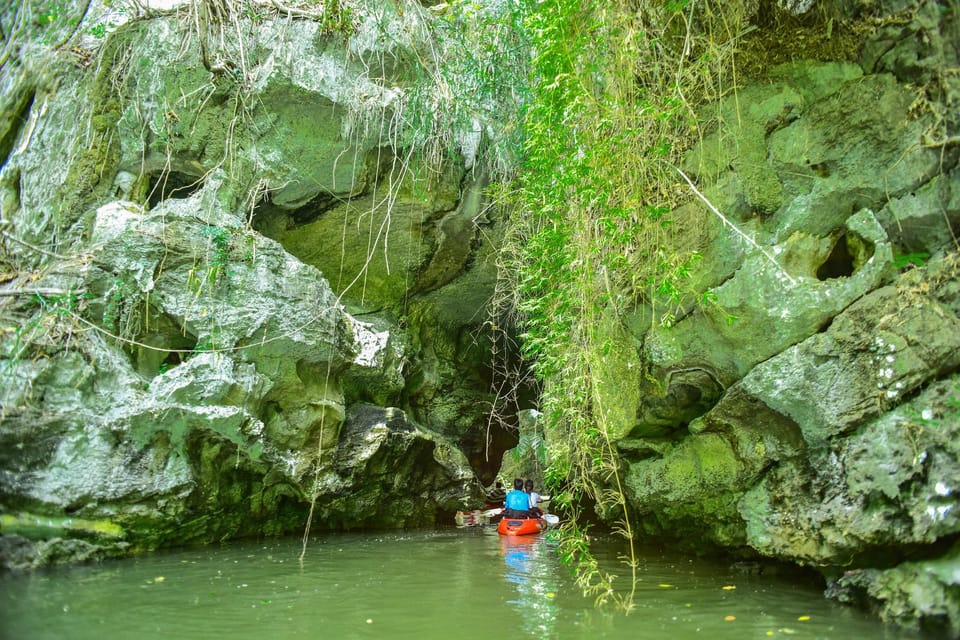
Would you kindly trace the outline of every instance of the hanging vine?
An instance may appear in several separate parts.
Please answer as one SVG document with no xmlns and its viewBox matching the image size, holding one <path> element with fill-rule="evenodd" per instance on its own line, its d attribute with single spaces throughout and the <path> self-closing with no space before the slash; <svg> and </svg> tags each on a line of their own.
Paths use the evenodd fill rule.
<svg viewBox="0 0 960 640">
<path fill-rule="evenodd" d="M 546 0 L 521 4 L 522 23 L 533 49 L 531 92 L 524 116 L 524 163 L 509 197 L 515 206 L 502 272 L 511 282 L 524 352 L 541 386 L 541 406 L 550 462 L 545 476 L 556 506 L 568 515 L 560 536 L 560 556 L 574 567 L 583 592 L 630 612 L 637 583 L 634 522 L 625 491 L 615 442 L 631 430 L 633 416 L 619 396 L 632 393 L 623 372 L 641 368 L 621 319 L 637 304 L 654 309 L 653 320 L 669 327 L 681 305 L 696 299 L 686 282 L 700 255 L 677 236 L 672 211 L 690 196 L 673 168 L 698 134 L 695 106 L 722 93 L 731 47 L 712 44 L 733 41 L 733 26 L 709 3 L 681 2 L 654 3 L 636 7 L 597 0 Z M 615 576 L 602 568 L 590 552 L 581 510 L 590 505 L 628 541 L 629 586 L 614 589 Z"/>
</svg>

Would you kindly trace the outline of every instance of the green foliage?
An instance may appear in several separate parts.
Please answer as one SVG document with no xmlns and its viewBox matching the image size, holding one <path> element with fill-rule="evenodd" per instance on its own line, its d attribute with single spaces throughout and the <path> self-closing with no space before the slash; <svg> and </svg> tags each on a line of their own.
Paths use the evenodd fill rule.
<svg viewBox="0 0 960 640">
<path fill-rule="evenodd" d="M 521 429 L 518 443 L 512 450 L 512 455 L 515 462 L 520 462 L 528 457 L 533 459 L 538 467 L 545 467 L 547 463 L 547 455 L 546 442 L 542 434 L 535 428 Z"/>
<path fill-rule="evenodd" d="M 356 19 L 350 7 L 342 3 L 341 0 L 324 0 L 322 3 L 322 13 L 319 19 L 322 32 L 329 34 L 336 34 L 344 37 L 348 37 L 354 34 L 357 28 L 356 23 Z"/>
<path fill-rule="evenodd" d="M 193 292 L 198 296 L 205 291 L 215 290 L 228 282 L 233 273 L 230 269 L 232 260 L 252 260 L 252 251 L 244 251 L 243 244 L 245 235 L 240 227 L 232 227 L 228 228 L 210 225 L 204 225 L 200 231 L 201 236 L 208 240 L 208 246 L 204 261 L 194 266 L 188 273 L 188 284 Z M 242 254 L 235 258 L 233 254 Z"/>
<path fill-rule="evenodd" d="M 899 269 L 903 269 L 909 266 L 923 266 L 929 258 L 931 254 L 924 252 L 912 252 L 914 253 L 899 254 L 895 254 L 892 262 L 895 268 Z"/>
<path fill-rule="evenodd" d="M 118 277 L 114 282 L 113 287 L 107 292 L 102 319 L 103 325 L 113 333 L 117 330 L 123 307 L 124 299 L 125 282 Z"/>
<path fill-rule="evenodd" d="M 102 314 L 98 319 L 110 336 L 123 342 L 133 340 L 141 333 L 144 323 L 149 321 L 148 300 L 148 295 L 140 291 L 137 283 L 117 276 L 102 297 Z"/>
<path fill-rule="evenodd" d="M 80 15 L 71 13 L 75 8 L 69 3 L 56 0 L 23 0 L 12 5 L 21 5 L 14 15 L 11 39 L 16 40 L 21 38 L 33 40 L 48 46 L 61 46 L 69 36 L 74 33 L 80 19 Z M 22 20 L 23 16 L 27 16 L 28 24 L 24 24 Z"/>
<path fill-rule="evenodd" d="M 505 198 L 514 206 L 502 272 L 509 279 L 521 328 L 522 350 L 540 384 L 549 464 L 545 475 L 556 501 L 576 516 L 579 503 L 590 503 L 632 543 L 631 516 L 621 480 L 615 439 L 630 430 L 635 412 L 624 395 L 607 390 L 631 385 L 624 377 L 632 363 L 623 353 L 635 349 L 619 320 L 636 305 L 646 305 L 660 324 L 671 326 L 686 304 L 716 304 L 687 286 L 700 258 L 694 241 L 698 219 L 677 220 L 675 210 L 690 194 L 677 186 L 676 166 L 698 132 L 693 103 L 712 98 L 729 52 L 712 45 L 709 16 L 720 15 L 705 5 L 703 33 L 692 33 L 694 5 L 685 1 L 645 4 L 638 9 L 599 0 L 530 0 L 519 4 L 519 22 L 533 49 L 530 94 L 523 98 L 523 165 Z M 585 534 L 572 519 L 562 538 L 563 557 L 578 568 L 578 579 L 585 591 L 630 610 L 636 581 L 636 562 L 632 554 L 626 559 L 634 579 L 627 592 L 614 593 L 611 576 L 601 571 L 590 556 Z"/>
<path fill-rule="evenodd" d="M 86 306 L 86 301 L 90 300 L 93 296 L 88 293 L 80 293 L 68 292 L 70 293 L 46 295 L 35 293 L 33 297 L 40 307 L 44 314 L 59 317 L 71 316 L 76 314 L 83 310 Z"/>
<path fill-rule="evenodd" d="M 112 22 L 101 22 L 94 25 L 88 29 L 88 33 L 98 39 L 102 39 L 111 31 L 116 28 L 116 24 Z"/>
<path fill-rule="evenodd" d="M 13 406 L 3 404 L 9 399 L 8 392 L 17 393 L 21 390 L 16 389 L 17 371 L 21 363 L 28 360 L 42 358 L 61 350 L 71 342 L 76 324 L 75 319 L 88 309 L 89 301 L 95 297 L 86 292 L 50 290 L 31 290 L 25 287 L 21 292 L 23 303 L 16 305 L 13 311 L 8 308 L 0 321 L 0 420 L 4 414 L 4 410 Z M 27 395 L 32 392 L 28 388 Z"/>
<path fill-rule="evenodd" d="M 616 294 L 607 275 L 624 266 L 623 257 L 640 230 L 634 209 L 618 198 L 609 165 L 630 135 L 619 126 L 604 97 L 605 53 L 609 36 L 597 5 L 570 0 L 555 0 L 530 5 L 522 23 L 534 41 L 534 86 L 524 122 L 524 161 L 516 192 L 517 214 L 512 221 L 517 247 L 513 265 L 516 274 L 517 308 L 523 319 L 522 347 L 543 387 L 542 399 L 552 464 L 545 475 L 560 503 L 575 507 L 581 494 L 596 500 L 603 493 L 595 479 L 611 477 L 615 462 L 606 426 L 591 387 L 600 375 L 609 342 L 599 343 L 595 329 L 609 306 L 616 306 Z M 585 536 L 572 523 L 562 538 L 562 557 L 576 566 L 582 587 L 603 602 L 613 595 L 610 576 L 600 572 L 589 553 Z M 653 211 L 658 219 L 664 214 L 657 203 L 644 203 Z M 629 609 L 630 597 L 620 601 Z"/>
<path fill-rule="evenodd" d="M 228 261 L 231 236 L 230 231 L 224 228 L 208 225 L 204 225 L 201 229 L 201 235 L 205 237 L 209 238 L 212 249 L 212 254 L 208 262 L 212 270 L 216 272 L 217 276 L 224 275 Z"/>
<path fill-rule="evenodd" d="M 247 1 L 243 5 L 243 13 L 245 17 L 253 22 L 259 22 L 263 20 L 265 16 L 261 11 L 261 10 L 255 3 Z"/>
<path fill-rule="evenodd" d="M 37 23 L 42 26 L 47 26 L 52 25 L 60 21 L 63 13 L 63 9 L 60 3 L 54 2 L 43 2 L 38 8 L 38 12 L 36 18 Z"/>
<path fill-rule="evenodd" d="M 526 99 L 530 42 L 522 26 L 522 11 L 516 7 L 507 11 L 462 0 L 450 2 L 450 6 L 431 26 L 432 46 L 428 55 L 415 51 L 399 109 L 400 115 L 390 131 L 391 142 L 397 149 L 410 149 L 434 173 L 445 163 L 465 155 L 467 164 L 481 158 L 494 177 L 502 178 L 512 174 L 522 153 L 522 130 L 518 122 L 518 113 Z"/>
</svg>

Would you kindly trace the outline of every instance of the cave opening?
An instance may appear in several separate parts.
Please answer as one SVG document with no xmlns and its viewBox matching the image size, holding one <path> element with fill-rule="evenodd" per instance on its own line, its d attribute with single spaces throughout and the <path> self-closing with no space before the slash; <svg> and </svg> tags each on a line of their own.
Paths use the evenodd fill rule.
<svg viewBox="0 0 960 640">
<path fill-rule="evenodd" d="M 149 177 L 148 205 L 153 208 L 165 200 L 170 199 L 186 199 L 201 189 L 204 183 L 203 177 L 177 171 L 162 171 Z"/>
<path fill-rule="evenodd" d="M 299 206 L 288 206 L 276 204 L 266 197 L 255 205 L 252 212 L 251 223 L 254 229 L 268 237 L 276 239 L 286 230 L 308 224 L 320 218 L 324 213 L 337 206 L 342 202 L 342 198 L 330 192 L 321 192 Z"/>
<path fill-rule="evenodd" d="M 854 258 L 850 250 L 846 233 L 838 238 L 826 260 L 821 264 L 816 273 L 818 280 L 823 281 L 829 279 L 852 276 L 855 270 Z"/>
<path fill-rule="evenodd" d="M 198 342 L 197 337 L 185 331 L 171 318 L 164 314 L 158 314 L 154 319 L 151 331 L 138 335 L 135 341 L 125 348 L 133 366 L 142 377 L 150 379 L 162 374 L 187 360 L 197 347 Z"/>
</svg>

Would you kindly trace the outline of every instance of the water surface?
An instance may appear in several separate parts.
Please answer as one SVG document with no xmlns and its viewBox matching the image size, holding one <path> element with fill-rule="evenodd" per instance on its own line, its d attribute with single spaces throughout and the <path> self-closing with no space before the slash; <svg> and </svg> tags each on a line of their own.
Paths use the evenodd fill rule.
<svg viewBox="0 0 960 640">
<path fill-rule="evenodd" d="M 394 534 L 341 534 L 312 539 L 301 564 L 299 540 L 269 541 L 155 553 L 131 559 L 21 574 L 0 574 L 0 632 L 3 638 L 30 640 L 196 639 L 251 640 L 386 638 L 447 639 L 495 638 L 726 639 L 762 638 L 831 639 L 864 638 L 898 640 L 918 637 L 889 627 L 853 609 L 825 600 L 816 585 L 784 576 L 744 575 L 725 563 L 645 550 L 641 561 L 637 608 L 631 615 L 595 609 L 591 600 L 583 597 L 553 552 L 554 544 L 543 536 L 508 539 L 488 530 L 451 530 Z M 611 567 L 618 568 L 616 546 L 597 544 L 596 553 Z"/>
</svg>

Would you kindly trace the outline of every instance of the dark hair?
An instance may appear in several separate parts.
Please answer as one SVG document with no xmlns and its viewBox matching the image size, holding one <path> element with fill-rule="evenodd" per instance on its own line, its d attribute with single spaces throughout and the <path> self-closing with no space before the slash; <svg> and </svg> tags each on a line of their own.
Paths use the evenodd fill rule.
<svg viewBox="0 0 960 640">
<path fill-rule="evenodd" d="M 529 479 L 527 479 L 524 486 L 529 490 L 533 490 L 534 485 L 533 481 Z"/>
<path fill-rule="evenodd" d="M 521 490 L 523 487 L 523 483 L 522 479 L 519 478 L 515 478 L 514 483 L 514 489 L 517 490 Z"/>
</svg>

